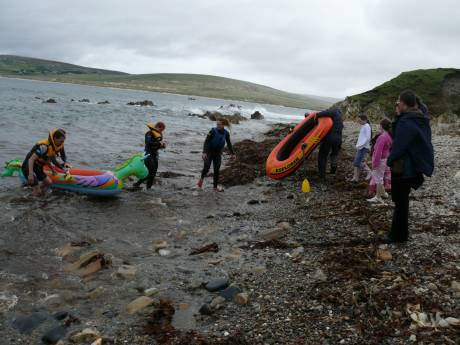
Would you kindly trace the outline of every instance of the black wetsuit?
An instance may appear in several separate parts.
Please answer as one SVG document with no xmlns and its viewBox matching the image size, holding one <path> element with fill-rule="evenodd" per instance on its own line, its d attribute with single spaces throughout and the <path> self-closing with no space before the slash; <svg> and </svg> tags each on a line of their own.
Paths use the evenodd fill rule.
<svg viewBox="0 0 460 345">
<path fill-rule="evenodd" d="M 321 179 L 325 179 L 326 173 L 327 160 L 330 155 L 330 161 L 331 167 L 330 169 L 331 173 L 335 173 L 337 169 L 337 160 L 338 154 L 341 148 L 342 140 L 342 132 L 344 127 L 341 112 L 337 109 L 332 110 L 327 110 L 320 112 L 316 115 L 317 118 L 324 117 L 330 117 L 333 121 L 333 125 L 331 130 L 322 142 L 319 149 L 318 158 L 318 167 L 319 175 Z"/>
<path fill-rule="evenodd" d="M 229 150 L 231 154 L 234 154 L 233 148 L 230 139 L 230 135 L 228 131 L 224 129 L 220 130 L 214 127 L 208 134 L 204 143 L 203 149 L 203 153 L 207 155 L 201 175 L 202 180 L 210 170 L 211 162 L 213 165 L 213 182 L 214 188 L 217 188 L 218 184 L 220 168 L 222 159 L 222 153 L 226 143 Z"/>
<path fill-rule="evenodd" d="M 55 154 L 60 157 L 63 163 L 58 162 L 56 156 L 48 157 L 48 145 L 44 144 L 36 143 L 33 147 L 29 152 L 25 158 L 22 165 L 21 169 L 25 179 L 28 179 L 29 173 L 29 161 L 34 153 L 38 156 L 39 160 L 35 161 L 33 166 L 34 180 L 34 185 L 38 184 L 39 181 L 43 181 L 47 176 L 43 170 L 44 164 L 46 162 L 52 163 L 54 165 L 62 169 L 66 160 L 66 155 L 64 149 L 62 149 Z"/>
<path fill-rule="evenodd" d="M 149 155 L 144 161 L 144 163 L 147 168 L 149 172 L 148 176 L 138 181 L 134 184 L 138 188 L 142 183 L 146 182 L 146 188 L 149 189 L 151 188 L 158 169 L 158 151 L 162 146 L 162 142 L 163 138 L 161 134 L 156 136 L 149 130 L 145 135 L 145 153 Z"/>
</svg>

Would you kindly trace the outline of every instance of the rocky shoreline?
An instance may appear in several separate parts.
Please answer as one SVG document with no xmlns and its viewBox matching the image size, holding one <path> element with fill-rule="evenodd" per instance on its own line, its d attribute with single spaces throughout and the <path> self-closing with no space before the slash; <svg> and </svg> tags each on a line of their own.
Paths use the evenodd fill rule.
<svg viewBox="0 0 460 345">
<path fill-rule="evenodd" d="M 0 332 L 9 344 L 38 344 L 44 336 L 62 338 L 62 343 L 101 344 L 397 344 L 405 343 L 454 344 L 460 340 L 456 323 L 460 315 L 459 209 L 460 203 L 459 144 L 458 137 L 436 135 L 433 139 L 436 153 L 436 176 L 427 180 L 423 188 L 412 195 L 411 240 L 408 244 L 383 246 L 378 242 L 390 225 L 391 205 L 379 207 L 369 205 L 365 199 L 366 185 L 350 185 L 344 180 L 350 171 L 357 126 L 347 122 L 338 175 L 329 177 L 326 191 L 318 187 L 316 173 L 316 154 L 312 155 L 300 171 L 281 182 L 270 180 L 262 175 L 266 155 L 287 131 L 287 126 L 274 128 L 262 142 L 246 141 L 235 144 L 239 159 L 222 171 L 222 183 L 233 187 L 218 195 L 184 186 L 189 178 L 182 176 L 162 180 L 155 197 L 139 193 L 129 211 L 133 213 L 132 230 L 128 232 L 117 224 L 128 221 L 116 216 L 117 202 L 104 205 L 103 212 L 88 200 L 88 216 L 105 217 L 112 211 L 111 226 L 91 229 L 50 227 L 49 215 L 42 215 L 38 224 L 27 219 L 26 214 L 13 226 L 2 226 L 0 258 L 5 259 L 0 286 Z M 36 275 L 28 267 L 24 276 L 11 273 L 8 268 L 21 261 L 30 262 L 34 259 L 38 262 Z M 307 194 L 300 193 L 300 184 L 306 175 L 310 180 L 313 190 Z M 14 246 L 5 240 L 19 235 L 28 244 Z M 55 198 L 40 203 L 44 211 Z"/>
</svg>

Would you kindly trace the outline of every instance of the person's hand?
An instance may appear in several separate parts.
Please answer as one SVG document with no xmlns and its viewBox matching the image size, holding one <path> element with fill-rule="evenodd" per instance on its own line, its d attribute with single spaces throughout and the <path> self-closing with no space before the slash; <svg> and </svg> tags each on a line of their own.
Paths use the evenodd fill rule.
<svg viewBox="0 0 460 345">
<path fill-rule="evenodd" d="M 166 142 L 161 142 L 161 148 L 164 148 L 162 149 L 166 148 Z"/>
<path fill-rule="evenodd" d="M 29 185 L 33 185 L 35 181 L 34 175 L 32 173 L 28 175 L 28 183 Z"/>
<path fill-rule="evenodd" d="M 205 153 L 203 153 L 202 156 L 203 161 L 206 161 L 208 157 L 209 156 Z"/>
<path fill-rule="evenodd" d="M 236 160 L 236 155 L 235 154 L 231 154 L 230 158 L 232 159 L 230 160 L 234 160 L 232 161 Z"/>
<path fill-rule="evenodd" d="M 70 169 L 73 167 L 71 165 L 66 162 L 66 164 L 65 162 L 63 166 L 64 168 L 65 169 Z"/>
</svg>

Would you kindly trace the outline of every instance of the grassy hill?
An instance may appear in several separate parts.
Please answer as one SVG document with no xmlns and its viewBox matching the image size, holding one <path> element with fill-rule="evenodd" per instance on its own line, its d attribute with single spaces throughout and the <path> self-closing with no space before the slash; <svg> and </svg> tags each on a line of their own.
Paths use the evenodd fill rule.
<svg viewBox="0 0 460 345">
<path fill-rule="evenodd" d="M 126 74 L 121 72 L 105 70 L 101 69 L 89 68 L 71 64 L 54 61 L 32 58 L 9 55 L 0 55 L 0 75 L 20 76 L 31 75 L 47 75 L 76 74 L 88 74 L 105 75 L 110 74 L 121 75 Z"/>
<path fill-rule="evenodd" d="M 347 97 L 345 101 L 338 103 L 342 108 L 351 115 L 356 115 L 361 112 L 380 117 L 384 116 L 391 117 L 394 112 L 394 104 L 400 92 L 407 89 L 414 90 L 422 99 L 427 105 L 431 114 L 435 116 L 444 115 L 453 115 L 460 116 L 460 70 L 452 68 L 440 68 L 436 69 L 416 70 L 402 73 L 398 76 L 369 91 L 353 96 Z"/>
<path fill-rule="evenodd" d="M 332 101 L 319 97 L 289 93 L 265 86 L 244 81 L 215 76 L 194 74 L 145 74 L 135 75 L 124 73 L 90 68 L 52 61 L 6 55 L 0 55 L 0 76 L 79 84 L 141 90 L 199 96 L 263 103 L 311 109 L 323 109 L 331 105 Z"/>
</svg>

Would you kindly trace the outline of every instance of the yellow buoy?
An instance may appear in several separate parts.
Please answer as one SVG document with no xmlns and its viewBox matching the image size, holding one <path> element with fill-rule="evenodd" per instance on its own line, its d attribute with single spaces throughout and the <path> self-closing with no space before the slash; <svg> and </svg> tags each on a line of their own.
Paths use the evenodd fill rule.
<svg viewBox="0 0 460 345">
<path fill-rule="evenodd" d="M 309 181 L 305 178 L 303 181 L 302 186 L 302 191 L 303 193 L 307 193 L 310 192 L 310 185 Z"/>
</svg>

